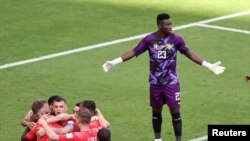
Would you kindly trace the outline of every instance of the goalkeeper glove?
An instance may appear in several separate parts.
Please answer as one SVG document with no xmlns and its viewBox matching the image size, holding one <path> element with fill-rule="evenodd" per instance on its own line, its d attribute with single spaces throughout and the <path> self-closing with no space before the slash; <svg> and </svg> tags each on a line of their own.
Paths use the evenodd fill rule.
<svg viewBox="0 0 250 141">
<path fill-rule="evenodd" d="M 104 72 L 108 72 L 111 68 L 120 63 L 123 62 L 122 58 L 120 57 L 117 58 L 111 61 L 106 61 L 106 63 L 104 63 L 102 67 L 103 67 L 103 70 Z"/>
<path fill-rule="evenodd" d="M 224 72 L 225 68 L 226 67 L 220 66 L 221 62 L 219 61 L 213 64 L 210 63 L 206 61 L 203 61 L 202 64 L 202 66 L 206 67 L 207 69 L 211 71 L 215 74 L 218 75 Z"/>
</svg>

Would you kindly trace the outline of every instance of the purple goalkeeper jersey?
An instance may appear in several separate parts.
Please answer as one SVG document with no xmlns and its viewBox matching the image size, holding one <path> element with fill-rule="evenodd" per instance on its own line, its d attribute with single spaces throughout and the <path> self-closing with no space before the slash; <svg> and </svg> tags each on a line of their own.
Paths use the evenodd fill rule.
<svg viewBox="0 0 250 141">
<path fill-rule="evenodd" d="M 183 54 L 187 53 L 188 49 L 187 45 L 185 43 L 181 37 L 173 33 L 167 37 L 165 38 L 160 38 L 159 33 L 155 32 L 144 37 L 134 49 L 134 50 L 136 57 L 138 56 L 147 50 L 148 50 L 150 59 L 150 74 L 149 81 L 151 84 L 164 85 L 171 84 L 175 84 L 179 83 L 176 67 L 177 51 L 179 51 Z"/>
</svg>

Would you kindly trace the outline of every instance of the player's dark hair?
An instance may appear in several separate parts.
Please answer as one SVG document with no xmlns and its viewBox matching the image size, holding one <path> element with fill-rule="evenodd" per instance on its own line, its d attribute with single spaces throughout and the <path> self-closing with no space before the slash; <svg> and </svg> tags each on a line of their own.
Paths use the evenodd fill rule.
<svg viewBox="0 0 250 141">
<path fill-rule="evenodd" d="M 46 103 L 46 101 L 44 100 L 37 100 L 33 102 L 31 107 L 33 114 L 36 114 L 40 111 L 38 110 L 42 110 L 41 109 Z"/>
<path fill-rule="evenodd" d="M 79 107 L 81 103 L 82 102 L 79 102 L 74 105 Z"/>
<path fill-rule="evenodd" d="M 90 100 L 84 100 L 81 104 L 81 106 L 87 109 L 91 112 L 95 112 L 96 108 L 96 105 L 94 101 Z"/>
<path fill-rule="evenodd" d="M 79 109 L 79 111 L 77 113 L 77 117 L 82 124 L 86 124 L 90 123 L 92 115 L 88 109 Z"/>
<path fill-rule="evenodd" d="M 98 141 L 111 141 L 111 133 L 109 129 L 107 128 L 102 128 L 98 131 L 97 136 Z"/>
<path fill-rule="evenodd" d="M 56 98 L 61 96 L 56 95 L 52 95 L 54 96 L 49 97 L 48 101 L 48 105 L 52 105 L 52 104 L 55 98 L 56 100 Z"/>
<path fill-rule="evenodd" d="M 58 96 L 54 98 L 52 102 L 52 104 L 55 102 L 59 102 L 64 101 L 66 104 L 66 101 L 63 97 L 59 96 Z"/>
<path fill-rule="evenodd" d="M 165 13 L 160 13 L 162 14 L 158 14 L 156 19 L 157 23 L 157 25 L 158 25 L 160 21 L 165 20 L 171 19 L 170 18 L 171 16 L 169 14 Z"/>
</svg>

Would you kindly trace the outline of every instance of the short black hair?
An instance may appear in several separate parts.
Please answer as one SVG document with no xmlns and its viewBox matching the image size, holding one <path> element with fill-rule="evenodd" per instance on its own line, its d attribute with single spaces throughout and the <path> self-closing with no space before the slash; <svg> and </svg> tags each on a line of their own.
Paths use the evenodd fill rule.
<svg viewBox="0 0 250 141">
<path fill-rule="evenodd" d="M 109 129 L 107 128 L 102 128 L 98 131 L 97 135 L 98 141 L 111 141 L 111 133 Z"/>
<path fill-rule="evenodd" d="M 74 105 L 79 107 L 81 103 L 82 102 L 79 102 Z"/>
<path fill-rule="evenodd" d="M 48 101 L 48 105 L 51 105 L 54 101 L 56 98 L 61 97 L 57 95 L 52 95 L 54 96 L 49 97 Z"/>
<path fill-rule="evenodd" d="M 56 95 L 52 96 L 48 99 L 48 104 L 51 105 L 55 102 L 59 102 L 64 101 L 66 104 L 66 101 L 63 97 Z"/>
<path fill-rule="evenodd" d="M 60 102 L 64 101 L 66 104 L 66 101 L 63 97 L 59 96 L 57 98 L 56 96 L 52 102 L 52 104 L 55 102 Z"/>
<path fill-rule="evenodd" d="M 163 20 L 167 20 L 170 19 L 171 16 L 169 14 L 165 13 L 160 13 L 162 14 L 158 14 L 156 20 L 157 20 L 157 24 L 159 24 L 159 22 Z"/>
<path fill-rule="evenodd" d="M 92 112 L 94 112 L 96 109 L 96 103 L 94 101 L 90 100 L 84 100 L 81 104 L 82 106 Z"/>
</svg>

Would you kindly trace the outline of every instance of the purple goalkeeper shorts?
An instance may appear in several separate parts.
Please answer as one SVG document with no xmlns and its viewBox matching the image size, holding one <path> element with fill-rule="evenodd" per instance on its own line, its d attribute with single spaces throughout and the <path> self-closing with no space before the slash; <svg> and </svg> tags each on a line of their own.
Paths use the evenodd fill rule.
<svg viewBox="0 0 250 141">
<path fill-rule="evenodd" d="M 179 84 L 163 85 L 156 85 L 150 84 L 150 106 L 152 106 L 154 108 L 159 108 L 166 104 L 170 107 L 168 108 L 175 110 L 180 108 L 180 88 Z"/>
</svg>

